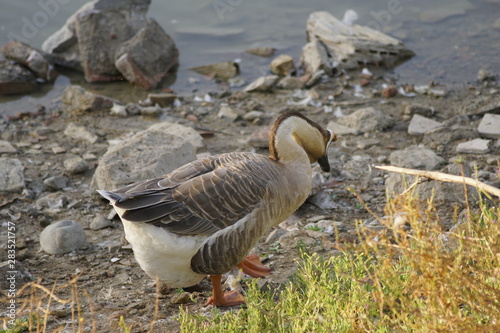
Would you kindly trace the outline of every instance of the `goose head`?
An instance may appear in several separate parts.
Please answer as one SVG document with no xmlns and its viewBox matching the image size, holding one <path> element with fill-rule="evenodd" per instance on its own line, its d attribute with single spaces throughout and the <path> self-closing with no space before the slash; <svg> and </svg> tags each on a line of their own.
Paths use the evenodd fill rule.
<svg viewBox="0 0 500 333">
<path fill-rule="evenodd" d="M 325 172 L 330 171 L 330 167 L 327 154 L 327 149 L 330 143 L 337 140 L 336 134 L 329 130 L 327 130 L 298 112 L 285 112 L 277 118 L 271 130 L 269 138 L 269 143 L 270 157 L 274 160 L 280 162 L 297 159 L 299 155 L 306 154 L 311 164 L 318 162 L 321 168 Z"/>
</svg>

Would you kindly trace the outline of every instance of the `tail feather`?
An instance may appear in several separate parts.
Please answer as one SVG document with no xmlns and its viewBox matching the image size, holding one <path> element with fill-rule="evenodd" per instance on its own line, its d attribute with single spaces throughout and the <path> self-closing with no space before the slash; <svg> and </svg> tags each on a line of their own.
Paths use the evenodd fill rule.
<svg viewBox="0 0 500 333">
<path fill-rule="evenodd" d="M 122 196 L 118 194 L 109 191 L 103 190 L 97 190 L 98 193 L 106 199 L 110 201 L 110 203 L 114 205 L 114 204 L 122 199 Z"/>
</svg>

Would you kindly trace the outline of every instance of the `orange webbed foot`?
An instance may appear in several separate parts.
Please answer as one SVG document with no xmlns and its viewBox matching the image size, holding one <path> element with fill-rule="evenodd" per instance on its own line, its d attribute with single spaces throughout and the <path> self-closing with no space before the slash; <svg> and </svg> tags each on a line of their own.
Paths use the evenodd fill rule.
<svg viewBox="0 0 500 333">
<path fill-rule="evenodd" d="M 224 293 L 222 289 L 221 280 L 221 275 L 211 275 L 210 277 L 212 285 L 213 294 L 207 301 L 205 305 L 224 306 L 234 306 L 239 305 L 245 303 L 245 297 L 235 290 Z"/>
<path fill-rule="evenodd" d="M 254 278 L 258 278 L 269 275 L 271 273 L 271 269 L 267 266 L 262 263 L 258 255 L 254 254 L 248 256 L 239 264 L 236 266 L 239 268 L 246 274 Z"/>
</svg>

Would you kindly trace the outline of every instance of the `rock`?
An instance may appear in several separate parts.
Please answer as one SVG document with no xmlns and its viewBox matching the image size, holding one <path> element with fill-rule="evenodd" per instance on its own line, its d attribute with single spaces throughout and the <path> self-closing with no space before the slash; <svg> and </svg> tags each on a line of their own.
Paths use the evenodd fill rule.
<svg viewBox="0 0 500 333">
<path fill-rule="evenodd" d="M 382 112 L 371 107 L 360 109 L 345 117 L 339 119 L 338 123 L 342 125 L 347 126 L 356 130 L 356 131 L 364 133 L 379 130 L 383 130 L 393 125 L 394 121 L 392 117 L 384 115 Z"/>
<path fill-rule="evenodd" d="M 79 156 L 76 156 L 71 158 L 64 160 L 64 166 L 66 171 L 71 174 L 76 174 L 81 173 L 85 171 L 89 168 L 89 163 Z"/>
<path fill-rule="evenodd" d="M 68 203 L 68 199 L 66 195 L 57 192 L 55 193 L 49 194 L 44 196 L 40 198 L 36 201 L 36 208 L 40 210 L 46 209 L 50 212 L 56 213 L 61 211 L 61 208 L 65 207 Z"/>
<path fill-rule="evenodd" d="M 58 75 L 52 64 L 47 61 L 41 52 L 30 46 L 19 41 L 11 40 L 2 47 L 2 52 L 6 58 L 16 61 L 18 63 L 27 67 L 39 78 L 52 83 Z"/>
<path fill-rule="evenodd" d="M 393 97 L 398 93 L 398 89 L 394 86 L 388 86 L 381 91 L 381 95 L 385 98 L 389 98 Z"/>
<path fill-rule="evenodd" d="M 114 103 L 112 108 L 110 110 L 110 115 L 121 117 L 126 117 L 127 115 L 127 111 L 126 106 L 115 103 Z"/>
<path fill-rule="evenodd" d="M 112 108 L 114 104 L 113 100 L 103 96 L 92 93 L 79 86 L 75 85 L 71 85 L 66 87 L 63 93 L 62 97 L 62 101 L 65 105 L 67 112 L 74 113 L 86 112 L 91 111 L 104 110 Z"/>
<path fill-rule="evenodd" d="M 19 159 L 15 159 L 0 157 L 0 193 L 17 192 L 21 192 L 25 187 L 24 171 L 24 167 Z"/>
<path fill-rule="evenodd" d="M 87 246 L 87 241 L 85 233 L 81 225 L 74 221 L 70 220 L 64 220 L 48 225 L 42 232 L 40 236 L 40 245 L 44 251 L 50 254 L 64 254 Z"/>
<path fill-rule="evenodd" d="M 75 30 L 78 42 L 82 66 L 85 77 L 88 82 L 111 81 L 123 80 L 121 72 L 115 66 L 115 53 L 120 46 L 132 36 L 132 32 L 127 23 L 125 15 L 117 11 L 109 10 L 111 11 L 88 10 L 77 15 L 75 23 Z"/>
<path fill-rule="evenodd" d="M 27 69 L 10 60 L 0 60 L 0 95 L 28 94 L 37 90 L 38 86 L 35 76 Z"/>
<path fill-rule="evenodd" d="M 329 192 L 325 191 L 319 191 L 319 192 L 312 196 L 307 199 L 308 202 L 314 205 L 320 209 L 325 209 L 323 210 L 332 209 L 336 209 L 340 206 L 337 200 L 333 199 Z"/>
<path fill-rule="evenodd" d="M 284 54 L 280 55 L 273 59 L 270 65 L 271 71 L 279 76 L 287 76 L 294 75 L 296 72 L 296 68 L 292 57 L 288 55 Z"/>
<path fill-rule="evenodd" d="M 279 76 L 275 75 L 272 75 L 268 76 L 264 76 L 257 79 L 248 85 L 243 91 L 248 92 L 267 92 L 271 90 L 276 82 L 279 80 Z"/>
<path fill-rule="evenodd" d="M 237 112 L 232 108 L 228 106 L 222 106 L 219 111 L 218 116 L 220 118 L 224 118 L 234 121 L 240 117 L 240 114 Z"/>
<path fill-rule="evenodd" d="M 443 125 L 441 123 L 431 119 L 415 114 L 412 118 L 409 125 L 408 129 L 408 133 L 411 135 L 422 135 L 439 127 Z"/>
<path fill-rule="evenodd" d="M 478 81 L 482 82 L 491 81 L 495 81 L 496 78 L 494 74 L 490 72 L 483 69 L 479 69 L 477 77 Z"/>
<path fill-rule="evenodd" d="M 481 136 L 483 137 L 497 139 L 495 138 L 500 138 L 500 115 L 492 114 L 488 113 L 486 114 L 485 114 L 478 127 L 478 131 Z"/>
<path fill-rule="evenodd" d="M 4 140 L 0 140 L 0 154 L 7 153 L 17 153 L 17 151 L 9 142 Z"/>
<path fill-rule="evenodd" d="M 6 293 L 9 289 L 18 290 L 24 285 L 35 280 L 31 273 L 20 263 L 22 259 L 18 259 L 19 254 L 18 252 L 14 261 L 7 260 L 0 262 L 0 276 L 6 277 L 0 280 L 0 289 Z M 6 316 L 9 316 L 8 309 L 6 312 Z M 11 277 L 14 276 L 14 279 L 8 279 L 8 277 Z M 5 244 L 7 245 L 7 240 L 5 240 Z M 7 249 L 4 250 L 7 251 Z"/>
<path fill-rule="evenodd" d="M 392 66 L 404 59 L 412 56 L 415 54 L 404 46 L 402 42 L 371 28 L 354 24 L 350 25 L 343 23 L 327 12 L 314 12 L 309 17 L 307 24 L 307 34 L 309 43 L 316 41 L 320 43 L 312 44 L 308 44 L 302 54 L 303 66 L 306 72 L 312 73 L 323 65 L 326 73 L 331 74 L 329 69 L 333 63 L 333 67 L 348 69 L 356 68 L 369 63 L 374 64 Z M 313 63 L 306 63 L 310 58 L 314 59 Z M 309 53 L 316 54 L 312 58 Z"/>
<path fill-rule="evenodd" d="M 264 112 L 255 110 L 253 110 L 244 114 L 243 119 L 249 121 L 253 121 L 257 119 L 261 118 L 264 116 Z"/>
<path fill-rule="evenodd" d="M 322 70 L 328 75 L 332 75 L 334 67 L 330 60 L 326 46 L 319 41 L 315 39 L 303 46 L 301 57 L 301 66 L 306 73 L 312 74 Z"/>
<path fill-rule="evenodd" d="M 174 94 L 170 93 L 150 93 L 152 94 L 148 94 L 148 98 L 153 104 L 157 104 L 161 107 L 168 107 L 173 105 L 175 100 L 178 97 Z"/>
<path fill-rule="evenodd" d="M 106 228 L 112 227 L 113 225 L 112 221 L 108 219 L 103 215 L 101 214 L 99 214 L 91 221 L 90 225 L 90 229 L 94 230 L 98 230 Z"/>
<path fill-rule="evenodd" d="M 420 146 L 412 146 L 401 150 L 395 151 L 391 153 L 389 158 L 390 164 L 396 166 L 406 168 L 418 169 L 423 170 L 434 170 L 445 161 L 431 150 L 426 147 Z"/>
<path fill-rule="evenodd" d="M 361 133 L 357 130 L 353 128 L 342 125 L 334 121 L 330 121 L 327 126 L 327 129 L 332 131 L 338 135 L 354 134 L 355 135 L 359 134 Z"/>
<path fill-rule="evenodd" d="M 183 292 L 175 294 L 171 297 L 171 303 L 174 304 L 186 304 L 192 302 L 191 298 L 191 294 L 187 292 Z"/>
<path fill-rule="evenodd" d="M 160 176 L 166 174 L 183 165 L 196 159 L 195 151 L 195 147 L 185 139 L 181 137 L 159 131 L 144 130 L 140 132 L 120 143 L 111 146 L 101 159 L 92 179 L 91 187 L 94 189 L 114 189 L 135 182 Z"/>
<path fill-rule="evenodd" d="M 435 114 L 434 108 L 415 104 L 410 104 L 412 105 L 406 105 L 403 110 L 403 114 L 406 115 L 411 115 L 418 114 L 425 117 L 429 117 Z"/>
<path fill-rule="evenodd" d="M 269 47 L 255 47 L 257 48 L 253 48 L 245 50 L 245 52 L 250 53 L 250 54 L 267 58 L 272 56 L 276 50 L 275 48 Z"/>
<path fill-rule="evenodd" d="M 120 46 L 115 55 L 115 66 L 128 81 L 147 90 L 154 88 L 166 75 L 178 66 L 179 53 L 172 38 L 168 35 L 154 19 L 149 19 L 145 25 L 135 35 L 135 36 Z"/>
<path fill-rule="evenodd" d="M 240 70 L 238 63 L 230 61 L 225 61 L 227 62 L 223 62 L 207 65 L 201 66 L 189 68 L 189 69 L 207 77 L 216 79 L 224 81 L 228 81 L 229 79 L 233 78 L 239 74 Z"/>
<path fill-rule="evenodd" d="M 148 107 L 144 107 L 140 109 L 140 114 L 144 116 L 156 117 L 160 115 L 162 111 L 158 106 L 150 106 Z"/>
<path fill-rule="evenodd" d="M 250 136 L 248 140 L 248 144 L 253 147 L 258 148 L 268 148 L 269 144 L 269 133 L 271 129 L 271 126 L 262 126 L 255 130 Z"/>
<path fill-rule="evenodd" d="M 206 150 L 206 145 L 204 140 L 202 136 L 195 130 L 191 127 L 185 126 L 184 125 L 167 122 L 160 122 L 149 127 L 147 130 L 152 132 L 156 131 L 177 136 L 182 138 L 187 141 L 195 147 L 197 153 Z"/>
<path fill-rule="evenodd" d="M 66 128 L 64 132 L 65 135 L 71 138 L 79 140 L 83 140 L 88 142 L 91 143 L 95 143 L 98 139 L 97 135 L 94 134 L 89 131 L 84 127 L 83 126 L 79 126 L 73 123 L 69 123 Z"/>
<path fill-rule="evenodd" d="M 491 141 L 492 140 L 486 140 L 477 138 L 473 140 L 461 143 L 457 145 L 457 152 L 460 153 L 472 153 L 483 154 L 488 152 L 489 151 L 489 147 L 488 146 Z"/>
<path fill-rule="evenodd" d="M 303 89 L 305 86 L 305 82 L 299 78 L 290 76 L 289 77 L 285 77 L 279 80 L 277 84 L 277 88 L 282 89 L 288 89 L 292 90 L 299 89 Z"/>
<path fill-rule="evenodd" d="M 43 180 L 44 183 L 48 188 L 52 190 L 57 191 L 61 190 L 67 186 L 68 180 L 65 176 L 59 175 L 55 176 L 49 177 Z"/>
</svg>

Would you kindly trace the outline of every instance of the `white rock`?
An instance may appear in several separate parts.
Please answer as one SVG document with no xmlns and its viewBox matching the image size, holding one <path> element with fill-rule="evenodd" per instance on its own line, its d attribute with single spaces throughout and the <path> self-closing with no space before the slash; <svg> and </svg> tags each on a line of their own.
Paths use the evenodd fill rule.
<svg viewBox="0 0 500 333">
<path fill-rule="evenodd" d="M 110 115 L 122 117 L 126 117 L 127 115 L 126 106 L 115 103 L 114 103 L 112 108 L 110 110 Z"/>
<path fill-rule="evenodd" d="M 66 170 L 67 171 L 71 174 L 76 174 L 81 173 L 85 171 L 89 168 L 89 165 L 87 161 L 86 161 L 82 158 L 78 156 L 76 156 L 65 160 L 64 161 L 63 163 Z"/>
<path fill-rule="evenodd" d="M 82 126 L 79 126 L 73 123 L 69 123 L 64 132 L 65 135 L 71 138 L 79 140 L 83 140 L 87 141 L 91 143 L 95 143 L 98 139 L 98 136 L 92 133 Z"/>
<path fill-rule="evenodd" d="M 426 147 L 420 146 L 412 146 L 401 150 L 395 151 L 391 153 L 389 158 L 390 164 L 396 166 L 400 167 L 417 169 L 426 170 L 435 170 L 438 166 L 444 162 L 444 159 L 440 157 L 433 151 Z"/>
<path fill-rule="evenodd" d="M 345 126 L 333 121 L 330 121 L 327 126 L 327 129 L 333 131 L 335 134 L 340 135 L 352 134 L 356 135 L 360 132 L 353 128 Z"/>
<path fill-rule="evenodd" d="M 205 142 L 203 138 L 196 130 L 191 127 L 173 123 L 167 122 L 161 122 L 148 127 L 147 131 L 153 132 L 156 131 L 165 133 L 173 135 L 180 137 L 184 139 L 190 143 L 196 148 L 197 152 L 200 152 L 206 150 L 206 146 Z"/>
<path fill-rule="evenodd" d="M 240 116 L 238 112 L 236 112 L 233 108 L 223 105 L 220 109 L 218 115 L 219 118 L 224 118 L 234 121 Z"/>
<path fill-rule="evenodd" d="M 441 123 L 429 118 L 424 117 L 418 114 L 414 114 L 410 122 L 408 129 L 408 133 L 411 135 L 422 135 L 428 132 L 441 126 L 443 125 Z"/>
<path fill-rule="evenodd" d="M 0 193 L 5 192 L 21 192 L 25 187 L 24 170 L 24 166 L 22 165 L 21 161 L 17 159 L 3 158 L 0 157 Z"/>
<path fill-rule="evenodd" d="M 94 230 L 98 230 L 110 227 L 112 227 L 112 221 L 108 219 L 104 216 L 100 214 L 99 214 L 91 221 L 90 225 L 90 229 Z"/>
<path fill-rule="evenodd" d="M 252 121 L 256 119 L 261 118 L 264 114 L 264 112 L 255 110 L 254 110 L 247 112 L 243 117 L 244 119 L 248 121 Z"/>
<path fill-rule="evenodd" d="M 87 246 L 87 241 L 85 233 L 81 225 L 74 221 L 70 220 L 64 220 L 52 224 L 46 227 L 42 232 L 40 236 L 40 245 L 44 251 L 50 254 L 64 254 L 83 247 Z"/>
<path fill-rule="evenodd" d="M 275 75 L 270 75 L 268 76 L 264 76 L 257 79 L 248 85 L 244 90 L 246 92 L 266 92 L 270 90 L 271 90 L 275 83 L 279 80 L 279 76 Z"/>
<path fill-rule="evenodd" d="M 386 129 L 394 124 L 394 119 L 391 117 L 386 115 L 380 111 L 375 109 L 371 107 L 360 109 L 347 116 L 344 117 L 338 120 L 339 124 L 355 129 L 356 131 L 364 133 L 373 131 Z"/>
<path fill-rule="evenodd" d="M 9 142 L 4 140 L 0 140 L 0 154 L 3 153 L 16 153 L 17 151 Z"/>
<path fill-rule="evenodd" d="M 500 115 L 486 113 L 488 114 L 485 114 L 478 127 L 478 132 L 479 132 L 481 136 L 489 138 L 500 138 Z"/>
<path fill-rule="evenodd" d="M 462 153 L 487 153 L 489 150 L 488 144 L 492 141 L 491 140 L 487 140 L 481 139 L 478 138 L 473 140 L 461 143 L 457 145 L 457 152 Z"/>
</svg>

